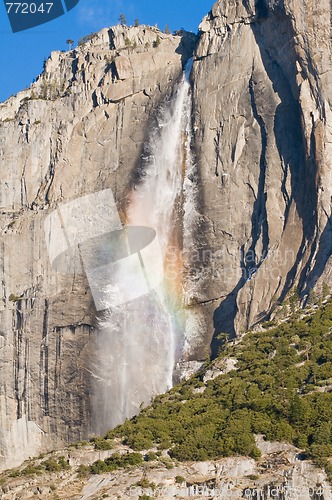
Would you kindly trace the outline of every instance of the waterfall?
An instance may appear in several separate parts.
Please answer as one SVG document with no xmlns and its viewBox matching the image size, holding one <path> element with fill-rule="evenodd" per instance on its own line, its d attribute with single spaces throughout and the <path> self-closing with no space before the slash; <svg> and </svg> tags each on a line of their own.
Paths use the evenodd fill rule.
<svg viewBox="0 0 332 500">
<path fill-rule="evenodd" d="M 149 403 L 153 397 L 168 390 L 173 384 L 173 370 L 180 355 L 183 330 L 180 311 L 181 299 L 181 256 L 182 222 L 181 212 L 183 179 L 188 156 L 191 103 L 189 76 L 193 61 L 190 61 L 172 96 L 160 108 L 156 114 L 156 124 L 151 130 L 146 142 L 138 181 L 129 194 L 129 202 L 126 215 L 127 229 L 131 226 L 153 228 L 156 232 L 165 277 L 160 285 L 146 294 L 119 306 L 110 304 L 106 311 L 100 319 L 96 344 L 95 362 L 91 370 L 94 381 L 93 397 L 94 419 L 93 431 L 101 433 L 138 413 L 141 404 Z M 127 285 L 135 288 L 135 281 Z"/>
</svg>

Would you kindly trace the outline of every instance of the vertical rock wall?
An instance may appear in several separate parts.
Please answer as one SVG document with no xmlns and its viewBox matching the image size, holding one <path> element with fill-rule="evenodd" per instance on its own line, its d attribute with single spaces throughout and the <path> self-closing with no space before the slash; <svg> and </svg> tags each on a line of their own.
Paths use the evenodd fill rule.
<svg viewBox="0 0 332 500">
<path fill-rule="evenodd" d="M 0 222 L 1 226 L 0 279 L 1 288 L 0 315 L 0 467 L 14 466 L 40 451 L 85 438 L 92 432 L 90 425 L 90 385 L 93 368 L 96 313 L 85 275 L 70 275 L 55 273 L 50 266 L 44 234 L 44 222 L 47 215 L 60 203 L 108 188 L 112 189 L 120 213 L 126 202 L 126 189 L 134 179 L 133 175 L 139 165 L 145 138 L 157 107 L 171 92 L 182 71 L 183 64 L 191 55 L 196 39 L 195 35 L 172 36 L 144 26 L 129 28 L 117 26 L 100 32 L 85 44 L 67 53 L 54 52 L 46 63 L 44 72 L 31 87 L 0 105 Z"/>
<path fill-rule="evenodd" d="M 251 326 L 269 314 L 278 301 L 283 300 L 291 288 L 297 285 L 304 296 L 314 286 L 321 287 L 324 281 L 331 286 L 331 249 L 332 245 L 331 206 L 332 183 L 331 144 L 331 57 L 330 34 L 331 6 L 329 0 L 300 2 L 283 0 L 229 0 L 217 2 L 200 25 L 201 39 L 196 52 L 192 78 L 194 82 L 194 121 L 196 158 L 201 180 L 201 211 L 206 237 L 204 244 L 208 273 L 202 274 L 198 292 L 192 299 L 192 305 L 203 304 L 208 318 L 214 315 L 214 333 L 226 332 L 233 335 Z M 215 354 L 217 341 L 211 344 Z"/>
</svg>

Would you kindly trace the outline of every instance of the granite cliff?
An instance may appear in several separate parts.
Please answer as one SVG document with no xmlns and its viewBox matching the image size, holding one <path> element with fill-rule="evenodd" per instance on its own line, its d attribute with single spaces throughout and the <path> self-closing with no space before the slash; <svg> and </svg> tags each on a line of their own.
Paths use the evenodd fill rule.
<svg viewBox="0 0 332 500">
<path fill-rule="evenodd" d="M 54 448 L 64 442 L 80 440 L 91 433 L 91 368 L 94 364 L 96 313 L 86 277 L 81 274 L 68 275 L 55 272 L 51 267 L 44 235 L 45 217 L 60 203 L 108 188 L 112 188 L 120 213 L 127 187 L 131 185 L 141 161 L 147 130 L 158 106 L 171 95 L 175 84 L 181 75 L 183 66 L 192 54 L 196 38 L 194 34 L 167 35 L 156 29 L 142 26 L 129 28 L 117 26 L 102 31 L 76 49 L 66 53 L 54 52 L 46 62 L 44 72 L 30 88 L 11 98 L 0 107 L 1 178 L 0 193 L 1 219 L 1 301 L 0 310 L 1 420 L 0 429 L 1 467 L 15 465 L 40 450 Z"/>
<path fill-rule="evenodd" d="M 206 279 L 199 280 L 197 295 L 192 302 L 207 303 L 210 318 L 214 311 L 215 333 L 226 332 L 232 335 L 253 325 L 266 316 L 285 298 L 291 288 L 297 286 L 304 297 L 312 287 L 321 288 L 323 281 L 331 285 L 331 151 L 331 4 L 328 0 L 319 2 L 278 0 L 218 1 L 200 25 L 202 35 L 196 53 L 193 73 L 195 150 L 200 178 L 204 242 L 210 252 L 205 263 Z"/>
<path fill-rule="evenodd" d="M 195 210 L 190 213 L 178 206 L 179 229 L 183 228 L 184 269 L 183 287 L 189 343 L 184 361 L 202 360 L 212 339 L 212 354 L 216 354 L 218 333 L 225 332 L 233 336 L 275 313 L 279 304 L 296 285 L 304 299 L 314 286 L 319 291 L 324 283 L 331 287 L 331 193 L 332 187 L 331 142 L 331 75 L 330 22 L 332 9 L 329 1 L 263 0 L 219 0 L 201 23 L 199 42 L 194 34 L 167 35 L 152 27 L 117 27 L 103 30 L 85 44 L 67 53 L 54 52 L 45 64 L 44 72 L 31 87 L 0 105 L 0 206 L 1 236 L 0 269 L 2 296 L 0 304 L 0 361 L 2 380 L 0 391 L 0 431 L 1 467 L 15 466 L 33 454 L 84 438 L 91 433 L 91 367 L 94 363 L 96 315 L 86 276 L 55 273 L 50 266 L 44 236 L 44 218 L 61 203 L 111 187 L 121 215 L 126 209 L 128 188 L 141 178 L 141 165 L 147 133 L 154 125 L 156 110 L 172 97 L 186 62 L 193 54 L 192 87 L 192 170 L 185 174 L 186 191 L 195 191 Z"/>
</svg>

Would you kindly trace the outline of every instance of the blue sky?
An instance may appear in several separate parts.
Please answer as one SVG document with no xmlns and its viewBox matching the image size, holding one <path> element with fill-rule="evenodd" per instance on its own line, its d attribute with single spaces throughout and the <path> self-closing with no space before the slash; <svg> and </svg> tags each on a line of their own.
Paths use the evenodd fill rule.
<svg viewBox="0 0 332 500">
<path fill-rule="evenodd" d="M 0 39 L 2 47 L 0 54 L 0 101 L 4 101 L 11 95 L 28 86 L 32 81 L 42 70 L 43 60 L 48 57 L 53 50 L 67 50 L 66 39 L 74 39 L 76 45 L 79 38 L 103 28 L 117 23 L 120 13 L 124 13 L 128 24 L 133 24 L 136 18 L 143 24 L 157 25 L 163 30 L 167 23 L 171 30 L 183 28 L 189 31 L 197 32 L 198 25 L 203 17 L 211 8 L 214 0 L 132 0 L 128 1 L 120 0 L 80 0 L 79 4 L 69 12 L 61 17 L 41 26 L 17 33 L 12 33 L 3 2 L 0 2 Z M 40 0 L 35 1 L 40 4 Z"/>
</svg>

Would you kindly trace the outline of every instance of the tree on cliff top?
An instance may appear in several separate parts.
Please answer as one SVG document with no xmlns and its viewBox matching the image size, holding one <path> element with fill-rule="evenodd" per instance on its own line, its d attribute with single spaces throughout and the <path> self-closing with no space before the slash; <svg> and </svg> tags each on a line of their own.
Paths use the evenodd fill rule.
<svg viewBox="0 0 332 500">
<path fill-rule="evenodd" d="M 126 16 L 122 13 L 121 13 L 119 17 L 120 24 L 123 26 L 126 26 L 127 24 Z"/>
<path fill-rule="evenodd" d="M 74 43 L 75 42 L 71 39 L 67 39 L 66 42 L 68 45 L 69 50 L 71 50 Z"/>
</svg>

